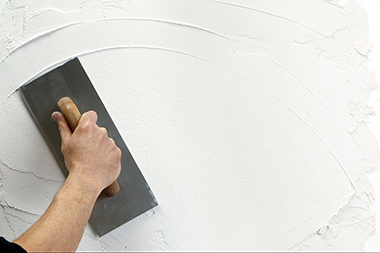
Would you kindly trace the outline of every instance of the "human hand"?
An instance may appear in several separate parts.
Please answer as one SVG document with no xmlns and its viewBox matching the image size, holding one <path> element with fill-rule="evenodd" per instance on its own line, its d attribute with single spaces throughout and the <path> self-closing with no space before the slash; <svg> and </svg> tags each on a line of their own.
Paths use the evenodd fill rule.
<svg viewBox="0 0 380 253">
<path fill-rule="evenodd" d="M 94 111 L 90 111 L 83 114 L 73 134 L 62 113 L 56 112 L 52 113 L 52 118 L 57 122 L 62 141 L 62 151 L 69 174 L 65 182 L 55 196 L 52 202 L 46 211 L 40 219 L 14 242 L 21 246 L 29 252 L 74 252 L 77 248 L 82 237 L 85 228 L 91 215 L 95 202 L 101 191 L 115 181 L 121 170 L 121 150 L 116 146 L 114 141 L 108 137 L 107 130 L 96 125 L 97 115 Z"/>
<path fill-rule="evenodd" d="M 96 125 L 97 115 L 94 111 L 90 111 L 83 114 L 73 134 L 62 113 L 56 112 L 52 113 L 52 118 L 57 122 L 62 141 L 62 152 L 64 156 L 66 166 L 69 172 L 69 177 L 78 179 L 84 187 L 95 190 L 99 194 L 105 188 L 115 181 L 120 173 L 121 169 L 121 151 L 116 145 L 113 139 L 109 138 L 106 129 Z"/>
</svg>

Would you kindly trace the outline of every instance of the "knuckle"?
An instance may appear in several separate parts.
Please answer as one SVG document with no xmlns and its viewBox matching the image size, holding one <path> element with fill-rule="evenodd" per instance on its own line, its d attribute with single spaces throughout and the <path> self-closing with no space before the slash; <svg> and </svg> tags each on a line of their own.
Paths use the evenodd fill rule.
<svg viewBox="0 0 380 253">
<path fill-rule="evenodd" d="M 62 132 L 64 129 L 64 124 L 60 123 L 58 126 L 59 131 Z"/>
<path fill-rule="evenodd" d="M 91 110 L 90 110 L 86 112 L 82 115 L 92 116 L 96 116 L 97 115 L 95 111 Z"/>
<path fill-rule="evenodd" d="M 92 122 L 91 122 L 85 118 L 82 120 L 81 118 L 81 124 L 78 125 L 78 127 L 81 127 L 85 129 L 90 128 L 92 126 Z"/>
<path fill-rule="evenodd" d="M 103 127 L 99 127 L 100 133 L 102 135 L 105 137 L 108 137 L 108 133 L 107 129 Z"/>
<path fill-rule="evenodd" d="M 93 119 L 95 121 L 96 121 L 98 116 L 96 112 L 92 110 L 88 111 L 88 113 L 92 120 Z"/>
<path fill-rule="evenodd" d="M 97 116 L 97 114 L 94 110 L 90 110 L 87 112 L 93 115 Z"/>
<path fill-rule="evenodd" d="M 96 124 L 97 118 L 97 113 L 95 111 L 91 110 L 86 112 L 82 115 L 81 120 L 88 122 L 87 121 L 91 122 L 95 122 Z"/>
<path fill-rule="evenodd" d="M 89 121 L 85 121 L 82 126 L 84 129 L 87 129 L 91 127 L 91 125 Z"/>
</svg>

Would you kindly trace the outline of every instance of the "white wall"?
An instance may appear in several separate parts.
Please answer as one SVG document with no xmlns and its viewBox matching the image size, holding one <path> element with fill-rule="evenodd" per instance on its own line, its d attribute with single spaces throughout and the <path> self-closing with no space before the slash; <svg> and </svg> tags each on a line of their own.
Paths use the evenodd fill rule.
<svg viewBox="0 0 380 253">
<path fill-rule="evenodd" d="M 378 153 L 375 139 L 364 124 L 370 109 L 366 102 L 370 92 L 376 86 L 375 77 L 367 68 L 369 47 L 366 10 L 354 1 L 262 1 L 184 1 L 51 1 L 25 1 L 5 2 L 0 19 L 1 45 L 0 80 L 1 99 L 0 118 L 2 147 L 0 151 L 0 232 L 9 240 L 16 238 L 41 216 L 64 179 L 48 148 L 15 89 L 29 80 L 73 57 L 78 56 L 161 205 L 101 238 L 88 226 L 78 250 L 294 250 L 360 250 L 362 241 L 373 231 L 375 219 L 370 209 L 373 201 L 373 190 L 365 174 L 377 164 Z M 378 244 L 369 242 L 367 249 L 380 249 Z"/>
<path fill-rule="evenodd" d="M 369 65 L 370 69 L 376 73 L 378 84 L 380 79 L 380 32 L 379 34 L 380 26 L 380 2 L 373 0 L 368 0 L 360 2 L 368 10 L 369 28 L 369 40 L 372 44 L 371 51 L 369 55 L 370 60 Z M 369 103 L 374 109 L 374 113 L 368 118 L 367 123 L 368 128 L 371 130 L 378 140 L 380 140 L 380 119 L 379 115 L 380 103 L 380 90 L 376 89 L 370 96 Z M 373 205 L 370 209 L 376 213 L 376 230 L 380 232 L 380 198 L 377 196 L 380 196 L 380 173 L 379 164 L 375 169 L 369 172 L 368 176 L 375 190 L 375 197 Z M 366 240 L 363 249 L 367 251 L 375 252 L 380 250 L 380 233 L 377 232 Z"/>
</svg>

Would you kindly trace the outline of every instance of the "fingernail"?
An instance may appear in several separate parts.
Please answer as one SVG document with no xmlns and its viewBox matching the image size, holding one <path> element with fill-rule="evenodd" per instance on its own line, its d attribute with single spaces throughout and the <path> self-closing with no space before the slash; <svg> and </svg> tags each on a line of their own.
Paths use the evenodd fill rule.
<svg viewBox="0 0 380 253">
<path fill-rule="evenodd" d="M 54 113 L 53 112 L 52 117 L 57 123 L 58 119 L 58 114 L 57 113 Z"/>
</svg>

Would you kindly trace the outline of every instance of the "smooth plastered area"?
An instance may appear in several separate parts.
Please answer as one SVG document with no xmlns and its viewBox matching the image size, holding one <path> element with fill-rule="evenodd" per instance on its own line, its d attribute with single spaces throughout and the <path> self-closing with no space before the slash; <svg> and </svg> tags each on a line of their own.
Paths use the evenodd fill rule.
<svg viewBox="0 0 380 253">
<path fill-rule="evenodd" d="M 20 97 L 17 88 L 73 58 L 78 57 L 159 203 L 157 207 L 100 238 L 91 227 L 87 227 L 78 251 L 166 251 L 299 250 L 360 251 L 366 238 L 375 232 L 375 215 L 371 208 L 375 195 L 366 173 L 377 166 L 378 152 L 376 139 L 364 124 L 373 109 L 366 103 L 371 91 L 377 87 L 375 76 L 368 68 L 369 41 L 367 11 L 356 1 L 314 0 L 225 0 L 60 1 L 22 0 L 4 2 L 0 16 L 0 124 L 1 128 L 0 171 L 0 233 L 9 240 L 15 239 L 33 224 L 44 212 L 64 180 L 64 176 Z"/>
</svg>

